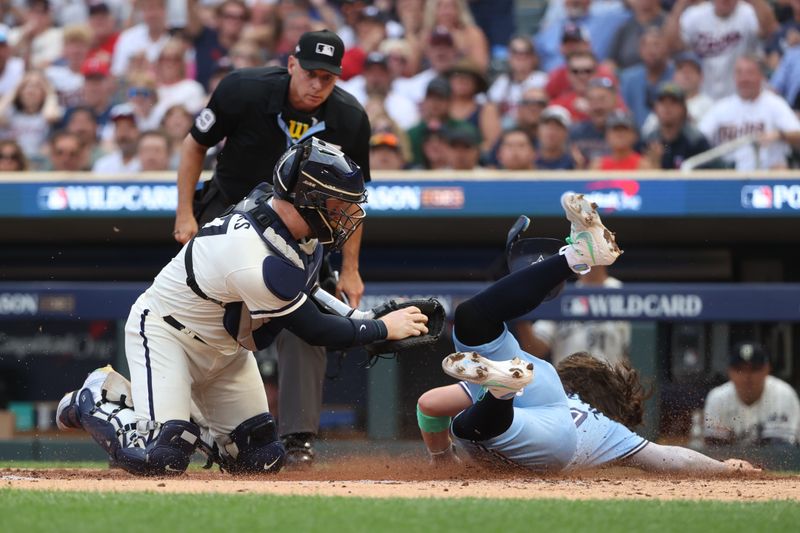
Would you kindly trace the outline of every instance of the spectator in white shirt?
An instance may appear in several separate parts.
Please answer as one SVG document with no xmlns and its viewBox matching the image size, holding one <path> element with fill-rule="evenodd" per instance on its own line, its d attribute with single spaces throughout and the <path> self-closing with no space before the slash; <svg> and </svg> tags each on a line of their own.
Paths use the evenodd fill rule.
<svg viewBox="0 0 800 533">
<path fill-rule="evenodd" d="M 538 70 L 539 62 L 535 49 L 531 40 L 524 37 L 515 37 L 510 40 L 508 51 L 509 55 L 508 66 L 508 72 L 503 73 L 495 79 L 487 93 L 489 100 L 498 106 L 505 127 L 509 127 L 513 123 L 517 108 L 524 92 L 530 88 L 544 88 L 548 80 L 547 74 Z"/>
<path fill-rule="evenodd" d="M 787 156 L 790 151 L 790 145 L 800 148 L 800 121 L 791 108 L 782 97 L 764 88 L 764 80 L 759 59 L 752 56 L 742 56 L 735 62 L 735 75 L 736 93 L 720 100 L 708 111 L 698 125 L 698 129 L 703 133 L 712 145 L 718 145 L 747 136 L 751 137 L 753 142 L 739 147 L 724 157 L 725 161 L 741 171 L 757 169 L 779 169 L 787 167 Z"/>
<path fill-rule="evenodd" d="M 166 0 L 138 0 L 137 9 L 141 14 L 143 22 L 129 28 L 121 33 L 115 45 L 111 70 L 113 76 L 124 77 L 128 69 L 128 65 L 131 58 L 143 51 L 148 62 L 155 63 L 161 50 L 169 39 L 166 15 Z"/>
<path fill-rule="evenodd" d="M 45 74 L 53 85 L 59 97 L 60 105 L 67 107 L 77 105 L 80 101 L 84 79 L 81 68 L 88 56 L 92 37 L 91 30 L 87 25 L 72 25 L 63 29 L 63 54 L 55 63 L 45 69 Z"/>
<path fill-rule="evenodd" d="M 182 41 L 174 38 L 166 44 L 160 53 L 156 65 L 156 73 L 158 102 L 153 112 L 154 120 L 160 121 L 167 109 L 174 105 L 181 104 L 191 113 L 198 113 L 206 104 L 206 92 L 202 85 L 197 81 L 186 76 L 185 53 L 186 49 Z"/>
<path fill-rule="evenodd" d="M 13 55 L 13 49 L 8 42 L 8 28 L 4 25 L 0 24 L 0 97 L 16 88 L 22 78 L 25 71 L 25 64 L 22 59 Z"/>
<path fill-rule="evenodd" d="M 48 66 L 62 55 L 63 40 L 62 35 L 62 28 L 54 26 L 48 0 L 28 0 L 25 12 L 25 24 L 11 29 L 9 36 L 9 42 L 16 48 L 16 54 L 24 59 L 29 68 L 42 69 Z"/>
<path fill-rule="evenodd" d="M 703 77 L 703 92 L 716 99 L 734 94 L 733 68 L 737 57 L 758 52 L 761 46 L 759 40 L 772 34 L 778 28 L 770 5 L 764 0 L 716 0 L 694 4 L 692 0 L 677 0 L 665 24 L 665 33 L 674 50 L 679 50 L 684 47 L 695 53 L 702 59 Z"/>
</svg>

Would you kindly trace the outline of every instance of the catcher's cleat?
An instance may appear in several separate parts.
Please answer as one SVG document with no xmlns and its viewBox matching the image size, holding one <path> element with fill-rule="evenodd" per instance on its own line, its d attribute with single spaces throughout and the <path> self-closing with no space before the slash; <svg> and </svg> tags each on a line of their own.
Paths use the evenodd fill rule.
<svg viewBox="0 0 800 533">
<path fill-rule="evenodd" d="M 295 433 L 286 435 L 281 438 L 286 450 L 285 464 L 283 469 L 294 470 L 298 470 L 310 468 L 313 464 L 315 459 L 315 451 L 313 446 L 314 434 L 310 433 Z"/>
<path fill-rule="evenodd" d="M 56 412 L 56 420 L 57 426 L 60 430 L 77 429 L 81 429 L 79 403 L 79 393 L 85 389 L 89 389 L 92 395 L 93 401 L 99 401 L 103 394 L 102 390 L 104 385 L 111 374 L 116 374 L 110 364 L 105 367 L 101 368 L 95 370 L 89 374 L 81 387 L 77 390 L 66 393 L 59 402 Z"/>
<path fill-rule="evenodd" d="M 567 192 L 561 196 L 561 204 L 571 225 L 570 235 L 567 239 L 567 245 L 561 248 L 559 253 L 567 258 L 570 267 L 575 273 L 586 274 L 594 265 L 601 265 L 605 266 L 613 264 L 622 252 L 616 243 L 614 234 L 604 226 L 596 209 L 597 205 L 586 200 L 583 194 Z"/>
<path fill-rule="evenodd" d="M 445 373 L 457 379 L 484 386 L 493 396 L 499 399 L 508 399 L 523 393 L 524 388 L 532 382 L 534 377 L 534 365 L 517 357 L 510 360 L 502 361 L 493 361 L 485 358 L 476 352 L 457 352 L 446 356 L 442 362 L 442 367 Z"/>
</svg>

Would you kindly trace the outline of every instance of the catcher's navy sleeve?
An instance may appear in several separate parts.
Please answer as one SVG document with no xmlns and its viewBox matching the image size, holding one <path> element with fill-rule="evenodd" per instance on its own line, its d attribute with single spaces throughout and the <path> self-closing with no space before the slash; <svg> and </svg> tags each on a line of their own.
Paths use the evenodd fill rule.
<svg viewBox="0 0 800 533">
<path fill-rule="evenodd" d="M 384 322 L 377 320 L 361 320 L 342 317 L 321 312 L 311 299 L 308 299 L 296 310 L 290 314 L 273 319 L 272 322 L 287 329 L 312 345 L 325 346 L 332 348 L 342 348 L 365 345 L 376 341 L 383 340 L 387 337 L 388 331 Z"/>
</svg>

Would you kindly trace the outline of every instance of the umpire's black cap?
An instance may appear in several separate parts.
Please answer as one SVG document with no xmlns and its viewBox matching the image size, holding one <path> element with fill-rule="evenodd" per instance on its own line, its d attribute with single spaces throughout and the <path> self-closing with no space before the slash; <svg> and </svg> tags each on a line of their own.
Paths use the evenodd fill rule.
<svg viewBox="0 0 800 533">
<path fill-rule="evenodd" d="M 325 70 L 339 76 L 342 70 L 341 65 L 345 48 L 343 42 L 336 33 L 329 30 L 304 33 L 300 38 L 294 54 L 303 69 L 308 70 Z"/>
</svg>

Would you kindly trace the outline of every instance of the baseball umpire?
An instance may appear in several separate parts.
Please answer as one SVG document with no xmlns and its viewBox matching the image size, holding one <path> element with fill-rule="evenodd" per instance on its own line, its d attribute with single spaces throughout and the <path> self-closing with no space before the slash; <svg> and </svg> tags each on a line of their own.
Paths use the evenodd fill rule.
<svg viewBox="0 0 800 533">
<path fill-rule="evenodd" d="M 258 183 L 271 181 L 271 170 L 287 148 L 313 136 L 337 146 L 361 167 L 365 181 L 370 181 L 368 145 L 371 131 L 368 117 L 358 102 L 335 84 L 340 74 L 344 45 L 335 32 L 319 31 L 302 34 L 295 52 L 288 60 L 288 69 L 269 67 L 235 71 L 222 80 L 212 96 L 207 108 L 202 110 L 183 143 L 178 173 L 178 203 L 174 232 L 176 241 L 185 243 L 196 234 L 198 226 L 214 218 L 230 205 L 238 201 Z M 288 331 L 279 336 L 274 347 L 278 354 L 279 376 L 280 433 L 289 451 L 287 462 L 291 464 L 307 464 L 313 460 L 312 443 L 318 429 L 322 400 L 322 389 L 326 366 L 325 347 L 311 347 Z M 345 294 L 353 307 L 358 307 L 364 288 L 358 269 L 361 232 L 360 226 L 343 247 L 341 274 L 336 288 L 337 294 Z M 206 151 L 224 140 L 224 145 L 218 156 L 214 177 L 195 192 Z"/>
<path fill-rule="evenodd" d="M 59 428 L 83 428 L 104 448 L 114 462 L 131 473 L 149 475 L 180 473 L 186 470 L 191 456 L 198 446 L 229 472 L 272 472 L 282 468 L 286 453 L 270 413 L 266 394 L 252 350 L 263 348 L 285 329 L 314 344 L 341 347 L 363 345 L 384 339 L 394 340 L 428 334 L 427 316 L 414 305 L 395 310 L 375 319 L 356 319 L 324 313 L 310 294 L 315 285 L 324 243 L 336 251 L 356 232 L 365 214 L 361 205 L 366 199 L 363 177 L 358 166 L 337 149 L 315 138 L 291 147 L 275 167 L 272 187 L 261 184 L 227 213 L 205 225 L 158 274 L 153 283 L 133 304 L 125 329 L 125 350 L 131 374 L 130 383 L 109 367 L 92 372 L 79 390 L 64 395 L 56 411 Z M 202 434 L 196 420 L 206 428 Z"/>
</svg>

